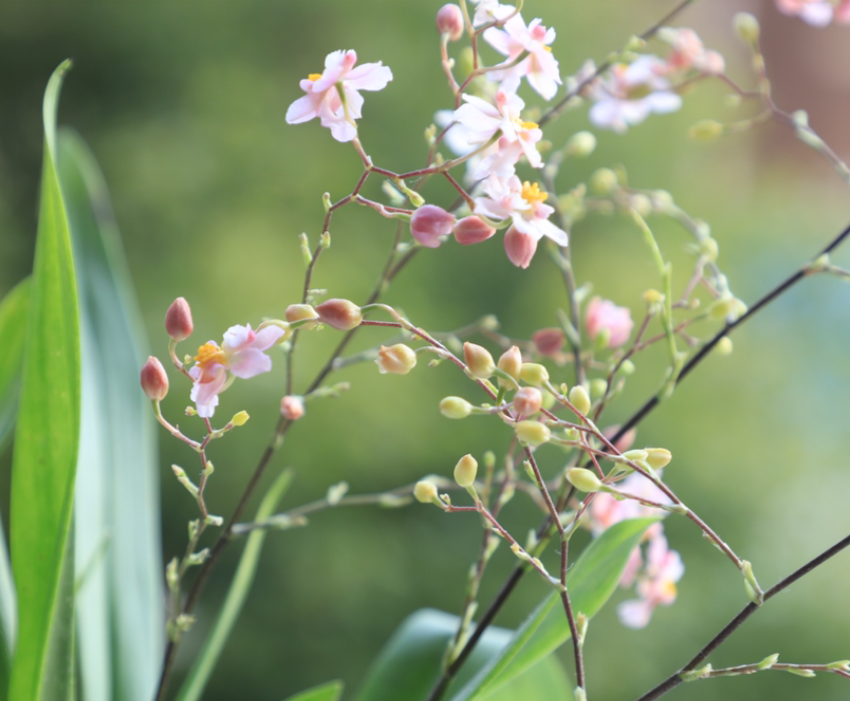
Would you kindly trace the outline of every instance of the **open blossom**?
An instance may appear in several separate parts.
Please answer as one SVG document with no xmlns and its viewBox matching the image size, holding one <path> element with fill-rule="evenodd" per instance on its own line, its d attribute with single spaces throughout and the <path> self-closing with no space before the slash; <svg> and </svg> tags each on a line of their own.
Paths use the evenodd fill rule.
<svg viewBox="0 0 850 701">
<path fill-rule="evenodd" d="M 657 605 L 670 605 L 675 600 L 677 593 L 676 584 L 684 573 L 684 566 L 678 552 L 669 549 L 666 538 L 659 533 L 651 538 L 647 550 L 647 563 L 645 569 L 638 577 L 636 590 L 639 598 L 621 603 L 617 610 L 618 616 L 623 624 L 632 628 L 643 628 L 648 624 L 654 609 Z"/>
<path fill-rule="evenodd" d="M 392 78 L 391 70 L 380 62 L 364 64 L 355 68 L 357 57 L 354 50 L 340 51 L 330 53 L 325 60 L 325 71 L 321 74 L 312 74 L 300 81 L 300 86 L 307 94 L 291 104 L 286 115 L 286 122 L 292 124 L 306 122 L 318 116 L 322 125 L 331 129 L 332 137 L 341 142 L 351 141 L 356 135 L 357 131 L 354 121 L 361 117 L 363 99 L 358 90 L 382 90 Z"/>
<path fill-rule="evenodd" d="M 527 78 L 529 85 L 547 101 L 554 97 L 561 82 L 557 60 L 553 57 L 549 45 L 555 40 L 555 29 L 543 27 L 540 19 L 535 19 L 527 26 L 520 15 L 516 14 L 505 22 L 503 29 L 492 27 L 484 31 L 483 38 L 497 51 L 507 57 L 504 64 L 510 64 L 526 51 L 528 55 L 517 64 L 503 69 L 488 72 L 488 77 L 502 82 L 502 87 L 509 92 L 515 92 L 522 78 Z"/>
<path fill-rule="evenodd" d="M 540 191 L 538 184 L 522 183 L 516 175 L 507 178 L 489 177 L 482 187 L 486 197 L 475 198 L 474 213 L 493 219 L 500 220 L 511 219 L 512 223 L 511 229 L 528 238 L 535 245 L 544 235 L 562 246 L 568 245 L 568 235 L 547 219 L 554 212 L 554 208 L 544 204 L 549 194 Z M 525 268 L 535 252 L 531 250 L 529 255 L 522 256 L 524 264 L 518 263 L 511 257 L 512 262 Z"/>
<path fill-rule="evenodd" d="M 188 371 L 194 382 L 190 397 L 196 404 L 199 416 L 206 418 L 213 416 L 215 408 L 218 404 L 218 396 L 229 384 L 233 377 L 246 379 L 271 370 L 271 359 L 263 353 L 284 335 L 284 330 L 278 326 L 271 325 L 254 332 L 250 325 L 245 326 L 237 325 L 230 327 L 224 335 L 222 347 L 211 341 L 199 347 L 195 365 Z"/>
<path fill-rule="evenodd" d="M 631 318 L 630 311 L 627 307 L 619 307 L 612 302 L 595 296 L 590 302 L 587 309 L 585 319 L 587 330 L 590 337 L 594 339 L 601 333 L 606 332 L 608 336 L 607 347 L 614 348 L 622 345 L 628 340 L 634 324 Z"/>
<path fill-rule="evenodd" d="M 667 71 L 667 65 L 656 56 L 643 55 L 630 64 L 615 64 L 610 70 L 607 76 L 595 82 L 589 91 L 592 98 L 596 100 L 589 113 L 590 121 L 598 127 L 611 129 L 619 133 L 624 133 L 629 126 L 642 122 L 652 113 L 665 113 L 677 110 L 681 107 L 682 101 L 681 97 L 670 90 L 670 83 L 664 76 Z"/>
<path fill-rule="evenodd" d="M 693 70 L 706 74 L 723 74 L 725 67 L 725 62 L 722 56 L 716 51 L 706 50 L 701 40 L 694 30 L 686 28 L 662 28 L 659 33 L 659 37 L 671 45 L 671 51 L 666 61 L 669 74 L 683 73 Z"/>
<path fill-rule="evenodd" d="M 472 178 L 481 179 L 491 174 L 506 178 L 514 174 L 514 166 L 524 154 L 530 165 L 536 168 L 543 167 L 542 159 L 535 145 L 542 139 L 542 131 L 536 123 L 525 121 L 521 118 L 521 111 L 526 104 L 518 95 L 500 88 L 495 95 L 495 104 L 475 96 L 464 94 L 465 103 L 454 112 L 454 120 L 465 128 L 464 138 L 471 146 L 484 145 L 497 134 L 501 133 L 496 149 L 489 149 L 473 170 Z"/>
<path fill-rule="evenodd" d="M 497 20 L 504 19 L 517 10 L 514 6 L 501 4 L 498 0 L 472 0 L 478 4 L 472 22 L 474 27 L 479 27 Z"/>
<path fill-rule="evenodd" d="M 838 3 L 827 0 L 776 0 L 776 6 L 783 14 L 799 17 L 812 26 L 823 27 L 829 25 L 833 19 L 840 23 L 850 23 L 850 0 L 842 0 Z"/>
</svg>

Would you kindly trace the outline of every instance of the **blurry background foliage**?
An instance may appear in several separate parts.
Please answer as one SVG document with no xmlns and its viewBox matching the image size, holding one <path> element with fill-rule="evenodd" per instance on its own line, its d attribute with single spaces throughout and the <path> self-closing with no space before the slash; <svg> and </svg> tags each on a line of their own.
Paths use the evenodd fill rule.
<svg viewBox="0 0 850 701">
<path fill-rule="evenodd" d="M 436 109 L 449 107 L 433 22 L 439 2 L 247 0 L 243 2 L 38 2 L 5 0 L 0 7 L 0 294 L 11 288 L 31 267 L 41 146 L 41 95 L 52 69 L 67 56 L 76 59 L 63 91 L 59 122 L 75 126 L 87 139 L 106 174 L 155 354 L 165 358 L 164 312 L 175 296 L 187 297 L 197 328 L 184 353 L 236 324 L 278 315 L 300 296 L 303 274 L 297 234 L 320 235 L 322 191 L 336 199 L 350 191 L 360 171 L 358 158 L 316 123 L 287 127 L 285 109 L 300 93 L 297 80 L 321 69 L 328 51 L 354 47 L 361 62 L 381 60 L 394 71 L 389 88 L 366 97 L 360 137 L 377 164 L 401 171 L 421 165 L 426 150 L 422 135 Z M 641 428 L 637 445 L 664 445 L 675 455 L 666 476 L 673 488 L 753 565 L 765 587 L 848 533 L 847 405 L 850 292 L 837 280 L 818 277 L 805 282 L 734 335 L 734 355 L 711 358 Z M 416 506 L 401 510 L 366 509 L 319 513 L 307 529 L 271 534 L 250 600 L 205 699 L 276 699 L 338 675 L 355 687 L 372 657 L 404 616 L 422 605 L 458 611 L 467 570 L 481 539 L 477 519 Z M 668 189 L 688 212 L 711 223 L 733 291 L 749 303 L 815 252 L 848 222 L 848 190 L 826 164 L 777 125 L 707 144 L 688 141 L 686 127 L 704 117 L 732 120 L 740 113 L 722 105 L 723 86 L 709 81 L 687 96 L 681 113 L 651 118 L 624 137 L 602 132 L 592 160 L 567 164 L 558 179 L 563 192 L 601 165 L 624 162 L 634 186 Z M 329 484 L 347 479 L 354 493 L 388 489 L 432 472 L 448 475 L 460 454 L 505 449 L 510 432 L 481 417 L 454 424 L 438 415 L 437 402 L 448 393 L 481 399 L 450 365 L 417 368 L 409 377 L 380 376 L 370 363 L 337 374 L 354 388 L 340 399 L 313 403 L 274 461 L 274 470 L 293 465 L 299 473 L 285 505 L 318 499 Z M 647 631 L 622 629 L 610 604 L 591 624 L 587 652 L 590 691 L 600 698 L 633 698 L 683 663 L 745 603 L 740 577 L 689 523 L 672 517 L 666 522 L 671 546 L 682 551 L 687 569 L 675 607 L 658 609 Z M 490 312 L 499 315 L 504 333 L 520 338 L 555 322 L 554 309 L 564 304 L 563 288 L 543 253 L 526 272 L 509 265 L 499 238 L 465 249 L 451 243 L 418 256 L 384 298 L 429 330 L 452 329 Z M 850 158 L 848 79 L 850 28 L 816 30 L 778 14 L 770 4 L 704 1 L 677 18 L 726 55 L 730 75 L 751 86 L 748 59 L 729 31 L 733 12 L 746 8 L 761 16 L 767 63 L 780 107 L 808 109 L 812 124 L 845 159 Z M 847 657 L 849 559 L 844 554 L 773 601 L 714 655 L 715 667 L 757 661 L 777 651 L 785 662 L 824 662 Z M 523 11 L 559 32 L 553 48 L 565 76 L 591 57 L 598 60 L 666 13 L 672 1 L 573 3 L 531 0 Z M 280 357 L 272 374 L 236 384 L 222 397 L 216 424 L 244 407 L 253 420 L 212 447 L 215 474 L 207 494 L 212 512 L 227 515 L 270 434 L 283 385 Z M 641 313 L 640 293 L 656 282 L 638 232 L 622 217 L 593 217 L 575 227 L 571 243 L 579 282 L 593 281 L 595 292 Z M 346 208 L 333 220 L 333 246 L 322 260 L 313 284 L 358 302 L 371 289 L 393 234 L 393 225 L 369 211 Z M 819 699 L 847 699 L 846 681 L 830 676 L 811 681 L 775 672 L 706 682 L 681 687 L 676 698 L 711 699 L 728 692 L 742 698 L 796 699 L 808 691 Z M 182 553 L 194 504 L 169 474 L 171 462 L 196 471 L 195 454 L 162 435 L 164 557 Z M 239 547 L 233 547 L 204 593 L 197 626 L 185 640 L 179 665 L 184 668 L 224 593 Z M 626 396 L 606 417 L 622 420 L 656 388 L 661 356 L 640 357 Z M 300 388 L 337 340 L 336 331 L 306 336 L 295 365 Z M 537 578 L 528 576 L 498 622 L 514 627 L 545 591 Z M 676 263 L 678 290 L 685 282 L 684 231 L 653 217 L 659 241 Z M 200 436 L 200 422 L 180 417 L 190 387 L 174 376 L 165 412 L 192 435 Z M 587 124 L 585 107 L 565 116 L 546 133 L 556 145 Z M 506 548 L 496 556 L 481 599 L 488 601 L 514 562 Z M 539 518 L 519 497 L 505 519 L 521 536 Z M 0 512 L 8 519 L 9 447 L 0 458 Z M 548 475 L 559 467 L 559 452 L 544 448 L 538 455 Z M 434 183 L 423 192 L 432 202 L 447 204 L 446 191 Z M 385 339 L 377 329 L 360 333 L 360 348 Z M 842 250 L 833 260 L 847 266 L 850 254 Z M 376 178 L 366 194 L 380 197 Z"/>
</svg>

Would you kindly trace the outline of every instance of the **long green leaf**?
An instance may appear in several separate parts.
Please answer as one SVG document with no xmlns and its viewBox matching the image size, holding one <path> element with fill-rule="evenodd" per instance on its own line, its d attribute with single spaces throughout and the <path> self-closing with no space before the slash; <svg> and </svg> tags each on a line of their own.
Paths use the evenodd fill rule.
<svg viewBox="0 0 850 701">
<path fill-rule="evenodd" d="M 570 633 L 558 593 L 553 591 L 532 613 L 514 635 L 513 639 L 456 695 L 452 697 L 452 701 L 469 701 L 483 698 L 542 660 L 570 638 Z M 615 590 L 632 550 L 640 541 L 646 529 L 658 519 L 645 518 L 623 521 L 607 529 L 587 547 L 569 573 L 568 584 L 573 610 L 591 617 L 601 608 Z"/>
<path fill-rule="evenodd" d="M 0 447 L 1 449 L 14 424 L 18 401 L 30 294 L 30 278 L 26 278 L 11 289 L 0 303 L 0 338 L 4 339 L 0 352 Z"/>
<path fill-rule="evenodd" d="M 63 77 L 71 64 L 67 60 L 56 69 L 48 84 L 44 100 L 45 147 L 39 219 L 12 472 L 10 531 L 12 562 L 18 597 L 19 630 L 11 675 L 9 696 L 12 701 L 43 701 L 68 698 L 73 689 L 73 541 L 71 535 L 74 481 L 80 422 L 80 370 L 79 331 L 75 274 L 66 212 L 56 170 L 55 131 L 57 105 Z"/>
<path fill-rule="evenodd" d="M 343 689 L 343 683 L 338 680 L 334 680 L 308 690 L 300 692 L 293 696 L 289 697 L 284 701 L 337 701 L 341 696 Z"/>
<path fill-rule="evenodd" d="M 245 601 L 253 581 L 266 531 L 258 528 L 249 535 L 232 583 L 218 617 L 190 671 L 175 701 L 195 701 L 199 698 L 220 655 Z M 256 521 L 262 521 L 270 517 L 288 488 L 292 478 L 292 470 L 285 470 L 280 474 L 264 497 L 256 515 Z"/>
<path fill-rule="evenodd" d="M 76 133 L 63 129 L 58 134 L 59 175 L 68 213 L 79 288 L 82 341 L 82 420 L 75 509 L 78 590 L 77 607 L 82 697 L 87 701 L 148 701 L 155 691 L 162 657 L 163 633 L 157 451 L 152 411 L 138 385 L 138 372 L 146 355 L 143 328 L 104 179 L 88 147 Z"/>
<path fill-rule="evenodd" d="M 574 685 L 569 679 L 561 663 L 555 655 L 550 655 L 515 678 L 509 683 L 501 687 L 491 695 L 486 695 L 487 701 L 569 701 L 574 698 Z"/>
</svg>

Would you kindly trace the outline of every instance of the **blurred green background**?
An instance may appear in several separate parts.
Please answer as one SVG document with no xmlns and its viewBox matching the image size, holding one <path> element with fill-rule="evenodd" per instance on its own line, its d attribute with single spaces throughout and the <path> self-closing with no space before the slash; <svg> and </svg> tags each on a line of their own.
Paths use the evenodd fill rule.
<svg viewBox="0 0 850 701">
<path fill-rule="evenodd" d="M 197 332 L 181 353 L 239 323 L 256 323 L 299 300 L 304 276 L 297 235 L 320 235 L 323 191 L 336 199 L 350 191 L 359 175 L 359 158 L 317 124 L 285 125 L 285 108 L 301 94 L 297 80 L 319 70 L 331 50 L 354 47 L 361 62 L 384 61 L 395 77 L 383 92 L 366 95 L 360 138 L 378 165 L 401 171 L 421 166 L 426 150 L 422 136 L 435 110 L 450 107 L 433 21 L 440 2 L 246 0 L 242 2 L 37 2 L 6 0 L 0 7 L 0 295 L 26 275 L 31 265 L 41 153 L 41 95 L 50 72 L 66 56 L 76 59 L 63 91 L 59 123 L 75 126 L 90 143 L 106 175 L 155 355 L 165 356 L 164 312 L 174 297 L 185 296 L 192 305 Z M 680 496 L 752 564 L 766 587 L 848 533 L 847 403 L 850 296 L 844 283 L 820 276 L 806 281 L 735 334 L 733 356 L 709 358 L 641 428 L 637 445 L 662 445 L 675 454 L 666 478 Z M 477 519 L 416 506 L 400 510 L 342 510 L 317 514 L 307 528 L 270 536 L 251 597 L 205 699 L 280 699 L 304 687 L 339 676 L 353 690 L 383 642 L 406 615 L 423 605 L 456 612 L 462 601 L 466 572 L 481 539 Z M 721 251 L 719 262 L 736 294 L 751 303 L 829 241 L 850 219 L 848 190 L 826 163 L 777 125 L 707 144 L 689 141 L 686 127 L 705 117 L 731 121 L 744 112 L 723 106 L 723 85 L 707 82 L 687 96 L 681 113 L 649 119 L 623 137 L 605 131 L 591 160 L 565 165 L 558 182 L 564 192 L 602 165 L 625 163 L 633 186 L 668 189 L 688 212 L 709 222 Z M 477 399 L 471 385 L 449 366 L 419 367 L 408 377 L 380 376 L 371 364 L 350 367 L 333 378 L 353 383 L 342 399 L 313 402 L 274 460 L 272 472 L 293 465 L 298 477 L 285 502 L 289 507 L 321 497 L 329 485 L 346 479 L 354 494 L 389 489 L 433 472 L 448 475 L 460 454 L 505 449 L 509 432 L 484 418 L 450 423 L 435 408 L 447 393 Z M 667 520 L 670 546 L 682 552 L 687 570 L 674 607 L 658 609 L 646 631 L 621 628 L 611 605 L 591 624 L 586 650 L 591 697 L 634 699 L 686 661 L 746 603 L 740 577 L 688 522 Z M 498 238 L 463 250 L 452 243 L 419 255 L 384 297 L 430 331 L 456 328 L 490 312 L 499 316 L 505 334 L 520 338 L 551 324 L 565 297 L 557 275 L 543 254 L 524 272 L 511 266 Z M 812 29 L 762 3 L 704 2 L 677 18 L 726 55 L 731 77 L 752 86 L 747 57 L 729 30 L 733 13 L 744 8 L 761 13 L 766 57 L 781 108 L 807 108 L 814 127 L 847 159 L 849 28 Z M 771 602 L 711 658 L 716 667 L 757 661 L 777 651 L 785 662 L 824 662 L 848 657 L 850 558 L 843 554 Z M 591 57 L 598 61 L 663 15 L 674 3 L 605 1 L 579 3 L 531 0 L 523 11 L 559 31 L 553 50 L 566 77 Z M 206 494 L 213 513 L 229 514 L 274 425 L 284 375 L 280 357 L 272 374 L 236 384 L 221 398 L 219 420 L 245 408 L 253 419 L 210 450 L 217 469 Z M 640 313 L 640 294 L 656 281 L 639 235 L 626 219 L 593 217 L 576 226 L 571 242 L 578 281 Z M 393 225 L 369 211 L 346 208 L 333 220 L 333 245 L 321 261 L 313 285 L 359 302 L 368 294 L 392 240 Z M 679 687 L 669 698 L 712 699 L 723 693 L 751 699 L 847 699 L 846 680 L 821 675 L 816 681 L 766 672 L 753 677 L 715 680 Z M 181 554 L 194 505 L 167 469 L 173 462 L 194 471 L 194 454 L 164 435 L 161 446 L 164 558 Z M 239 551 L 232 547 L 204 593 L 195 629 L 185 640 L 178 666 L 184 670 L 224 594 Z M 622 421 L 654 391 L 660 378 L 659 357 L 649 356 L 606 418 Z M 334 331 L 308 336 L 296 361 L 297 387 L 303 388 L 338 337 Z M 545 592 L 542 583 L 529 576 L 497 622 L 514 627 Z M 190 434 L 200 436 L 200 422 L 180 418 L 190 388 L 175 378 L 164 410 Z M 662 246 L 679 262 L 686 234 L 657 217 L 652 222 Z M 556 145 L 587 124 L 585 107 L 552 124 L 546 135 Z M 496 555 L 481 597 L 487 603 L 515 561 L 505 549 Z M 539 519 L 533 508 L 518 498 L 504 520 L 520 536 Z M 8 448 L 0 463 L 0 511 L 8 519 Z M 538 453 L 548 475 L 560 466 L 557 450 Z M 423 192 L 432 202 L 448 204 L 446 189 L 434 184 Z M 379 330 L 366 330 L 358 349 L 386 339 Z M 677 262 L 675 282 L 680 290 L 689 271 Z M 381 198 L 377 177 L 365 188 L 367 196 Z M 842 250 L 833 260 L 848 265 L 850 254 Z"/>
</svg>

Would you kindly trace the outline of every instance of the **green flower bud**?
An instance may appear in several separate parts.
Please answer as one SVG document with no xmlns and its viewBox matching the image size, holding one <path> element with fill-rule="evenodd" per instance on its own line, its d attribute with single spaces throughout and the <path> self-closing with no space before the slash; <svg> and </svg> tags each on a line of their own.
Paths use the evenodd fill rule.
<svg viewBox="0 0 850 701">
<path fill-rule="evenodd" d="M 591 401 L 586 389 L 581 385 L 575 385 L 570 391 L 568 397 L 570 403 L 575 407 L 576 411 L 583 415 L 587 415 L 591 408 Z"/>
<path fill-rule="evenodd" d="M 727 336 L 723 336 L 718 342 L 715 347 L 715 352 L 722 356 L 726 356 L 732 353 L 733 349 L 733 341 Z"/>
<path fill-rule="evenodd" d="M 613 170 L 606 168 L 601 168 L 594 172 L 589 183 L 590 189 L 595 193 L 601 195 L 606 195 L 610 194 L 618 187 L 619 183 L 617 175 Z"/>
<path fill-rule="evenodd" d="M 604 379 L 598 378 L 591 381 L 590 386 L 590 393 L 592 398 L 597 399 L 605 395 L 608 387 L 608 382 Z"/>
<path fill-rule="evenodd" d="M 567 480 L 574 486 L 581 491 L 590 493 L 598 491 L 602 484 L 598 477 L 590 470 L 583 468 L 575 467 L 569 469 L 566 474 Z"/>
<path fill-rule="evenodd" d="M 467 342 L 463 343 L 464 360 L 471 375 L 478 379 L 487 379 L 494 374 L 496 366 L 491 354 L 486 349 L 479 345 Z"/>
<path fill-rule="evenodd" d="M 499 369 L 506 373 L 517 381 L 519 381 L 522 362 L 521 352 L 517 346 L 512 346 L 501 355 L 498 361 L 497 366 Z M 498 380 L 500 387 L 512 388 L 513 386 L 506 379 L 500 378 Z"/>
<path fill-rule="evenodd" d="M 523 363 L 520 372 L 520 378 L 527 383 L 536 386 L 541 386 L 549 381 L 549 373 L 545 366 L 537 363 Z"/>
<path fill-rule="evenodd" d="M 566 155 L 583 158 L 589 156 L 595 149 L 597 142 L 595 135 L 587 131 L 580 131 L 573 135 L 568 141 L 566 147 Z"/>
<path fill-rule="evenodd" d="M 420 480 L 415 484 L 413 493 L 416 500 L 422 503 L 434 503 L 438 501 L 438 491 L 436 486 L 432 481 L 426 480 Z"/>
<path fill-rule="evenodd" d="M 760 28 L 758 20 L 752 14 L 744 12 L 738 12 L 733 18 L 733 25 L 736 32 L 743 41 L 750 43 L 755 43 L 759 40 Z"/>
<path fill-rule="evenodd" d="M 524 444 L 535 446 L 548 442 L 551 437 L 551 433 L 548 427 L 538 421 L 530 420 L 524 420 L 516 424 L 515 428 L 518 439 Z"/>
<path fill-rule="evenodd" d="M 469 402 L 462 398 L 454 396 L 449 396 L 441 400 L 439 407 L 442 414 L 448 418 L 453 419 L 463 419 L 470 415 L 472 410 L 472 406 Z"/>
<path fill-rule="evenodd" d="M 469 488 L 473 485 L 477 474 L 478 466 L 478 462 L 471 454 L 467 454 L 459 460 L 454 469 L 454 479 L 460 487 Z"/>
<path fill-rule="evenodd" d="M 722 135 L 724 131 L 724 125 L 714 120 L 706 119 L 698 122 L 691 126 L 688 133 L 692 139 L 702 141 L 710 141 Z"/>
<path fill-rule="evenodd" d="M 653 469 L 658 470 L 662 469 L 671 461 L 672 457 L 671 453 L 669 450 L 661 448 L 647 448 L 645 452 L 647 453 L 646 461 Z"/>
</svg>

